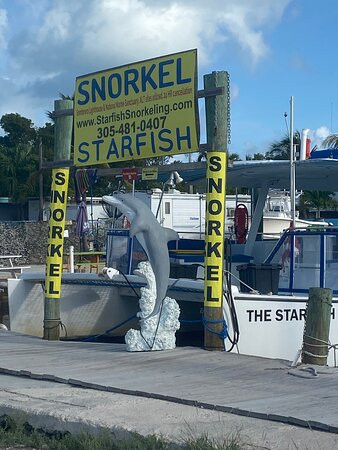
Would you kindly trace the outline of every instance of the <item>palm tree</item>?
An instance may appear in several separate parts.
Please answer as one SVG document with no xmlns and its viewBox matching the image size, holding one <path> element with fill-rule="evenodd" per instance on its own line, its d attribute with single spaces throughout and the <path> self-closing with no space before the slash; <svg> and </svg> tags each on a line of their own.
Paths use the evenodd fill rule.
<svg viewBox="0 0 338 450">
<path fill-rule="evenodd" d="M 277 160 L 290 160 L 290 138 L 287 133 L 282 139 L 272 142 L 268 151 L 266 152 L 265 157 L 266 159 Z M 300 134 L 297 130 L 294 134 L 294 144 L 300 148 Z"/>
<path fill-rule="evenodd" d="M 325 148 L 333 148 L 337 149 L 338 147 L 338 134 L 331 134 L 327 138 L 326 137 L 322 143 L 322 147 Z"/>
</svg>

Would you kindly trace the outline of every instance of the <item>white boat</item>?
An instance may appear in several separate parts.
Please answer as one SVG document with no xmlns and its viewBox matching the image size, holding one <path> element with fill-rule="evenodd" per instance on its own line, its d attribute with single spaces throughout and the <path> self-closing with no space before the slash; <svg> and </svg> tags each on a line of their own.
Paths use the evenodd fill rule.
<svg viewBox="0 0 338 450">
<path fill-rule="evenodd" d="M 304 315 L 309 287 L 330 287 L 333 291 L 333 303 L 330 342 L 334 344 L 338 343 L 338 279 L 336 275 L 338 266 L 338 232 L 332 228 L 324 232 L 301 230 L 288 231 L 295 234 L 293 257 L 288 259 L 285 255 L 285 239 L 292 237 L 286 234 L 276 247 L 277 240 L 260 241 L 256 239 L 269 187 L 284 189 L 288 183 L 289 169 L 287 161 L 270 163 L 264 162 L 250 166 L 246 164 L 238 165 L 228 171 L 228 181 L 237 185 L 261 188 L 247 241 L 244 245 L 235 244 L 232 249 L 233 259 L 239 256 L 252 258 L 255 263 L 268 262 L 272 263 L 281 262 L 283 266 L 279 280 L 279 290 L 277 295 L 253 292 L 239 292 L 234 286 L 233 291 L 240 329 L 239 351 L 243 354 L 292 360 L 301 346 L 304 323 Z M 103 333 L 110 328 L 110 334 L 122 336 L 131 326 L 136 326 L 135 314 L 138 310 L 138 302 L 130 285 L 137 289 L 144 284 L 144 279 L 133 275 L 127 277 L 128 283 L 122 275 L 110 282 L 95 274 L 64 274 L 61 303 L 61 318 L 69 337 L 86 337 Z M 43 317 L 43 288 L 44 274 L 24 273 L 19 280 L 8 280 L 10 324 L 12 330 L 42 337 Z M 332 160 L 301 161 L 297 163 L 297 189 L 338 190 L 338 161 Z M 183 319 L 197 320 L 203 303 L 204 280 L 169 279 L 168 295 L 179 300 Z M 329 364 L 334 365 L 334 346 L 329 355 Z M 182 329 L 188 331 L 194 329 L 195 325 L 183 324 Z M 233 261 L 233 270 L 239 264 Z M 196 173 L 191 177 L 199 177 Z"/>
<path fill-rule="evenodd" d="M 290 227 L 290 223 L 292 219 L 291 208 L 291 201 L 289 193 L 286 191 L 274 190 L 270 190 L 263 211 L 263 234 L 265 239 L 275 238 L 281 236 L 284 231 Z M 302 228 L 310 226 L 314 227 L 327 226 L 330 224 L 324 221 L 312 221 L 298 218 L 300 217 L 297 210 L 294 227 L 297 228 Z"/>
</svg>

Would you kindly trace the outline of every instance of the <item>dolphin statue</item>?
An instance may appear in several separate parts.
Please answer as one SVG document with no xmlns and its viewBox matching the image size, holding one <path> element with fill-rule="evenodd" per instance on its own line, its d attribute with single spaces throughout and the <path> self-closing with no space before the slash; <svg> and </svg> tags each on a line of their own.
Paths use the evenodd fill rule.
<svg viewBox="0 0 338 450">
<path fill-rule="evenodd" d="M 156 300 L 153 312 L 143 320 L 147 319 L 156 315 L 160 312 L 162 304 L 167 292 L 170 269 L 169 253 L 167 246 L 167 242 L 171 240 L 179 240 L 177 232 L 172 229 L 161 226 L 148 206 L 144 202 L 132 195 L 119 193 L 112 196 L 102 196 L 104 202 L 114 206 L 126 216 L 131 223 L 130 232 L 130 237 L 136 237 L 146 253 L 154 274 L 156 283 Z"/>
</svg>

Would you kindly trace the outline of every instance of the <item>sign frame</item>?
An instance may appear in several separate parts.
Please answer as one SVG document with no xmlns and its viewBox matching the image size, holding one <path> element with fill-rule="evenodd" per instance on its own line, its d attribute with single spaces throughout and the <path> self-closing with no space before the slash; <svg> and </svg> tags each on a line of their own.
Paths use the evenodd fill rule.
<svg viewBox="0 0 338 450">
<path fill-rule="evenodd" d="M 158 57 L 78 76 L 76 80 L 74 107 L 74 166 L 81 166 L 102 164 L 197 152 L 199 148 L 199 121 L 197 87 L 197 50 L 194 49 Z"/>
</svg>

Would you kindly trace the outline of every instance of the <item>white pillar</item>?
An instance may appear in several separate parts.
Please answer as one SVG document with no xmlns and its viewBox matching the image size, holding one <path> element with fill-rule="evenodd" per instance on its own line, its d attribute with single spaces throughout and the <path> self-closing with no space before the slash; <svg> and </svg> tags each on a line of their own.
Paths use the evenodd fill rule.
<svg viewBox="0 0 338 450">
<path fill-rule="evenodd" d="M 310 130 L 308 129 L 302 129 L 301 135 L 301 139 L 300 156 L 300 160 L 305 160 L 306 158 L 306 143 L 308 134 Z"/>
<path fill-rule="evenodd" d="M 74 273 L 74 246 L 70 246 L 69 249 L 70 268 L 68 269 L 70 269 L 70 273 Z"/>
</svg>

